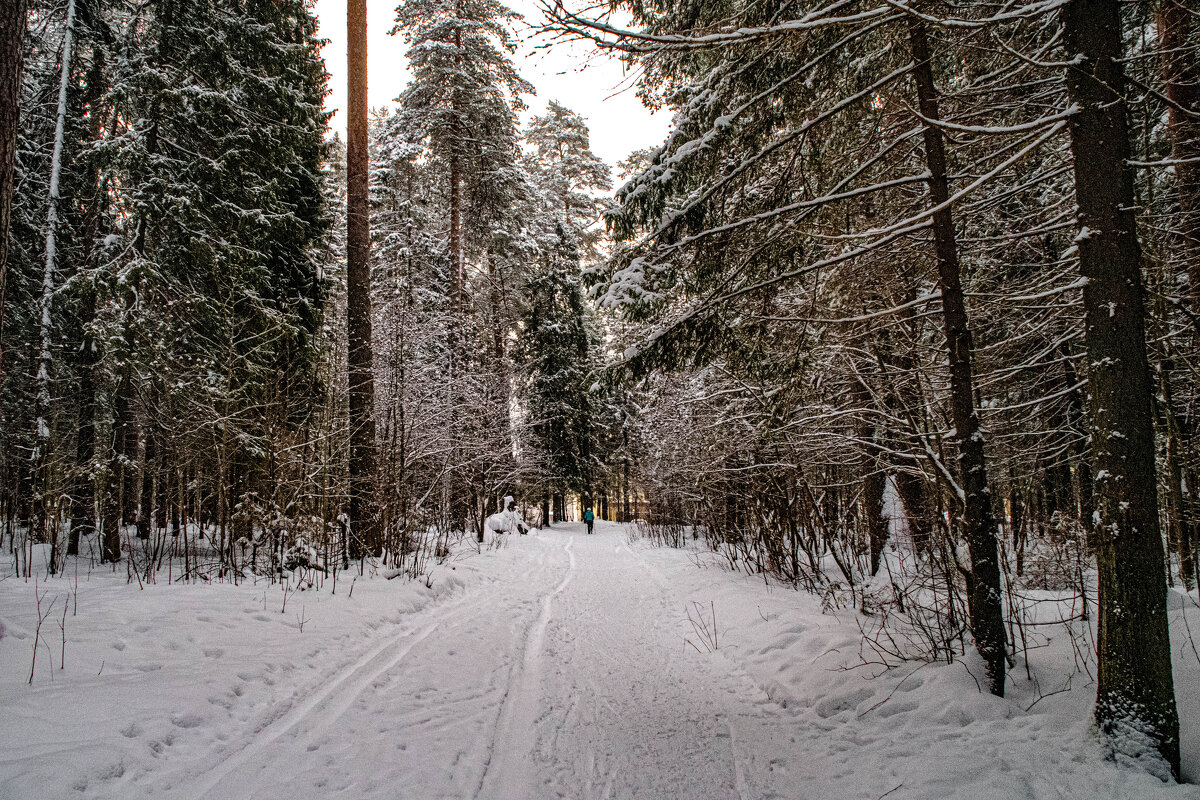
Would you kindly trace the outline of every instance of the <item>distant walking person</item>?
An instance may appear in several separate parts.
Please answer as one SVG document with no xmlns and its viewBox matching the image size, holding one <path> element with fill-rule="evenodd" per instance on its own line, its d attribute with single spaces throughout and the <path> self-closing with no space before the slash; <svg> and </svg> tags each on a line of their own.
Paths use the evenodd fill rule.
<svg viewBox="0 0 1200 800">
<path fill-rule="evenodd" d="M 592 535 L 595 517 L 591 508 L 586 508 L 583 518 L 587 527 L 587 534 Z"/>
</svg>

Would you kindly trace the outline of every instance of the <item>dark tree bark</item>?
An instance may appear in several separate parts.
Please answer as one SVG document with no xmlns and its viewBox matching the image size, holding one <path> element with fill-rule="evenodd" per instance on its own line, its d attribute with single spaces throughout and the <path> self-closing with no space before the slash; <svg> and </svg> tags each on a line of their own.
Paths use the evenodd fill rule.
<svg viewBox="0 0 1200 800">
<path fill-rule="evenodd" d="M 855 404 L 861 411 L 856 433 L 862 448 L 862 462 L 860 468 L 863 488 L 860 504 L 868 541 L 870 574 L 874 576 L 878 572 L 880 561 L 888 536 L 888 524 L 883 512 L 883 500 L 886 484 L 886 475 L 882 468 L 875 444 L 876 428 L 869 415 L 873 400 L 865 385 L 856 382 L 854 392 Z"/>
<path fill-rule="evenodd" d="M 451 298 L 457 326 L 463 314 L 465 294 L 465 271 L 461 215 L 462 211 L 463 185 L 461 174 L 460 158 L 456 152 L 451 152 L 449 159 L 450 203 L 449 236 L 449 246 L 452 262 L 451 267 L 452 273 Z"/>
<path fill-rule="evenodd" d="M 129 368 L 127 366 L 119 379 L 114 398 L 114 414 L 107 484 L 102 506 L 101 563 L 118 562 L 121 557 L 121 543 L 120 532 L 125 491 L 127 466 L 132 457 L 126 449 L 130 438 L 129 431 L 131 427 L 128 403 Z"/>
<path fill-rule="evenodd" d="M 92 334 L 95 312 L 96 299 L 94 286 L 85 285 L 80 304 L 81 341 L 77 364 L 78 385 L 76 471 L 72 494 L 72 516 L 68 541 L 68 555 L 77 555 L 80 535 L 89 535 L 96 530 L 95 482 L 92 474 L 95 458 L 95 422 L 96 400 L 95 372 L 98 361 L 98 345 Z M 81 262 L 85 269 L 95 266 L 95 245 L 99 237 L 101 221 L 107 208 L 108 182 L 94 162 L 90 174 L 95 180 L 91 198 L 87 201 L 83 227 Z M 103 49 L 96 49 L 87 77 L 87 91 L 85 100 L 90 112 L 89 137 L 92 142 L 98 142 L 102 134 L 101 115 L 98 105 L 107 87 L 105 58 Z"/>
<path fill-rule="evenodd" d="M 1024 573 L 1024 561 L 1026 537 L 1025 520 L 1025 506 L 1023 494 L 1019 488 L 1015 470 L 1010 468 L 1010 489 L 1009 500 L 1011 511 L 1011 523 L 1012 545 L 1015 557 L 1015 573 L 1020 578 Z"/>
<path fill-rule="evenodd" d="M 1200 20 L 1184 0 L 1160 0 L 1157 12 L 1163 82 L 1166 96 L 1174 103 L 1168 110 L 1168 133 L 1172 146 L 1178 207 L 1176 230 L 1182 241 L 1180 250 L 1185 262 L 1192 311 L 1200 314 L 1200 162 L 1200 120 L 1184 112 L 1200 113 L 1200 56 L 1197 52 L 1196 36 L 1200 35 Z M 1180 561 L 1180 575 L 1187 587 L 1194 585 L 1196 538 L 1200 528 L 1200 509 L 1196 506 L 1196 486 L 1186 478 L 1182 465 L 1195 456 L 1191 449 L 1199 434 L 1194 414 L 1177 415 L 1171 400 L 1172 358 L 1163 359 L 1161 381 L 1166 421 L 1171 540 L 1178 550 Z"/>
<path fill-rule="evenodd" d="M 4 310 L 9 238 L 19 117 L 19 105 L 23 60 L 23 44 L 26 27 L 26 11 L 25 0 L 0 0 L 0 382 L 4 374 Z"/>
<path fill-rule="evenodd" d="M 158 458 L 157 454 L 156 439 L 153 426 L 148 424 L 146 428 L 144 449 L 141 464 L 141 482 L 140 505 L 137 517 L 137 535 L 139 539 L 146 540 L 150 539 L 153 516 L 154 484 L 155 466 Z"/>
<path fill-rule="evenodd" d="M 932 533 L 933 505 L 930 495 L 930 487 L 925 478 L 907 471 L 898 471 L 893 474 L 893 480 L 905 512 L 905 517 L 915 550 L 919 553 L 928 549 L 931 545 Z"/>
<path fill-rule="evenodd" d="M 138 514 L 137 502 L 140 488 L 139 431 L 130 403 L 131 394 L 127 394 L 122 401 L 125 405 L 124 418 L 124 439 L 122 447 L 122 453 L 124 457 L 123 470 L 123 480 L 120 509 L 122 525 L 127 525 L 135 522 Z"/>
<path fill-rule="evenodd" d="M 167 530 L 168 520 L 170 461 L 167 452 L 165 437 L 158 451 L 158 462 L 154 466 L 156 476 L 155 481 L 155 528 L 161 532 Z"/>
<path fill-rule="evenodd" d="M 1189 294 L 1193 310 L 1200 314 L 1200 119 L 1185 113 L 1181 109 L 1200 114 L 1200 65 L 1197 58 L 1195 37 L 1200 35 L 1200 21 L 1192 4 L 1181 0 L 1160 0 L 1157 16 L 1165 93 L 1174 105 L 1168 109 L 1168 133 L 1172 146 L 1179 210 L 1178 231 L 1183 240 L 1189 285 Z"/>
<path fill-rule="evenodd" d="M 366 552 L 377 553 L 379 549 L 379 531 L 375 481 L 376 459 L 371 301 L 369 212 L 366 0 L 348 0 L 348 63 L 349 67 L 347 161 L 347 305 L 350 450 L 349 472 L 352 557 L 359 558 Z"/>
<path fill-rule="evenodd" d="M 1006 655 L 997 539 L 986 470 L 984 443 L 975 406 L 971 337 L 961 280 L 961 274 L 952 214 L 947 205 L 933 215 L 934 242 L 950 368 L 951 416 L 954 423 L 962 492 L 961 525 L 971 558 L 968 599 L 971 628 L 977 649 L 987 665 L 990 689 L 997 697 L 1004 694 Z M 916 68 L 914 74 L 921 113 L 928 120 L 939 121 L 940 115 L 925 24 L 917 16 L 908 17 L 909 33 Z M 929 175 L 929 198 L 932 206 L 945 206 L 949 195 L 943 135 L 935 125 L 925 125 L 924 146 Z"/>
<path fill-rule="evenodd" d="M 1141 254 L 1134 218 L 1135 197 L 1126 107 L 1119 0 L 1071 0 L 1063 9 L 1065 49 L 1080 61 L 1066 72 L 1070 99 L 1078 108 L 1069 125 L 1080 227 L 1078 242 L 1081 273 L 1087 281 L 1083 291 L 1094 467 L 1099 605 L 1096 721 L 1117 747 L 1129 738 L 1151 739 L 1177 777 L 1179 768 L 1178 715 L 1174 697 L 1156 478 L 1152 384 L 1146 349 Z"/>
<path fill-rule="evenodd" d="M 863 479 L 862 509 L 865 519 L 870 559 L 870 574 L 874 575 L 878 572 L 882 555 L 888 536 L 888 524 L 883 512 L 883 499 L 886 482 L 886 475 L 876 469 L 866 473 Z"/>
<path fill-rule="evenodd" d="M 1076 469 L 1076 485 L 1078 493 L 1079 519 L 1086 534 L 1089 550 L 1092 546 L 1093 504 L 1093 485 L 1090 450 L 1085 439 L 1077 438 L 1071 445 L 1072 458 Z M 1084 389 L 1073 389 L 1066 396 L 1066 409 L 1069 428 L 1080 432 L 1085 431 L 1087 426 L 1085 409 L 1086 401 Z M 1072 355 L 1070 346 L 1066 342 L 1059 347 L 1059 353 L 1063 356 L 1064 382 L 1064 391 L 1079 384 L 1077 371 L 1070 357 Z"/>
<path fill-rule="evenodd" d="M 77 417 L 78 429 L 76 440 L 76 475 L 73 483 L 72 502 L 72 516 L 68 538 L 67 555 L 78 555 L 80 535 L 90 535 L 95 529 L 94 479 L 91 473 L 95 454 L 95 387 L 94 383 L 95 355 L 95 343 L 88 329 L 94 318 L 94 294 L 89 288 L 82 303 L 84 324 L 79 371 L 79 400 Z"/>
<path fill-rule="evenodd" d="M 1179 576 L 1185 588 L 1190 592 L 1194 587 L 1194 544 L 1184 488 L 1187 483 L 1184 476 L 1184 452 L 1186 445 L 1179 421 L 1173 409 L 1174 400 L 1170 376 L 1173 371 L 1172 359 L 1166 357 L 1160 365 L 1159 382 L 1161 420 L 1166 446 L 1168 542 L 1179 558 Z"/>
</svg>

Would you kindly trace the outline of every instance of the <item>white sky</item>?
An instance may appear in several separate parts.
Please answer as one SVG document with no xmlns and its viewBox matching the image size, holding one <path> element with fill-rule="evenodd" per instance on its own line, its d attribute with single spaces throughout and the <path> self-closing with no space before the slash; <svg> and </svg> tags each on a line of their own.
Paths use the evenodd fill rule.
<svg viewBox="0 0 1200 800">
<path fill-rule="evenodd" d="M 524 40 L 513 59 L 521 75 L 536 87 L 537 95 L 526 98 L 532 113 L 544 112 L 548 100 L 555 100 L 583 116 L 590 125 L 592 151 L 613 166 L 634 150 L 660 144 L 666 135 L 670 119 L 669 112 L 652 113 L 642 105 L 616 58 L 598 54 L 584 43 L 560 43 L 551 48 L 535 49 L 539 41 Z M 392 106 L 409 78 L 403 37 L 387 35 L 393 25 L 396 0 L 368 0 L 368 94 L 371 107 Z M 326 99 L 326 109 L 337 111 L 346 103 L 346 0 L 316 0 L 315 6 L 320 25 L 318 35 L 330 41 L 322 51 L 330 77 L 331 94 Z M 542 18 L 534 0 L 513 0 L 507 5 L 525 16 L 528 23 L 536 23 Z M 345 134 L 345 115 L 335 114 L 329 125 Z"/>
</svg>

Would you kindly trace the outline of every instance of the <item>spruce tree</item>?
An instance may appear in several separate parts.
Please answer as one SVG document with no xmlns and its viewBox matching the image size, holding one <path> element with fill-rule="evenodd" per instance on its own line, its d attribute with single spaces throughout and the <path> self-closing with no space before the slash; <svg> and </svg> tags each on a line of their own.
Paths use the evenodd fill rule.
<svg viewBox="0 0 1200 800">
<path fill-rule="evenodd" d="M 516 47 L 508 27 L 518 16 L 495 0 L 411 0 L 398 6 L 395 31 L 405 35 L 413 78 L 400 98 L 400 112 L 389 121 L 386 140 L 406 145 L 408 158 L 426 160 L 426 174 L 436 181 L 445 215 L 441 246 L 448 272 L 444 295 L 448 314 L 444 402 L 457 410 L 448 437 L 451 451 L 442 494 L 447 525 L 462 527 L 494 506 L 496 459 L 486 453 L 504 450 L 489 440 L 506 435 L 508 398 L 502 325 L 498 312 L 503 299 L 495 294 L 502 284 L 515 287 L 513 251 L 504 251 L 513 206 L 526 190 L 519 165 L 515 112 L 524 107 L 520 96 L 533 90 L 517 73 L 509 57 Z M 467 262 L 478 264 L 478 296 L 468 287 Z"/>
<path fill-rule="evenodd" d="M 560 507 L 560 499 L 567 491 L 585 495 L 590 492 L 595 444 L 591 394 L 596 378 L 591 362 L 591 344 L 587 321 L 588 312 L 583 298 L 578 247 L 566 228 L 559 222 L 541 268 L 528 277 L 525 287 L 525 313 L 517 351 L 524 373 L 523 400 L 530 434 L 527 438 L 528 457 L 533 463 L 534 483 L 545 495 L 553 495 Z"/>
<path fill-rule="evenodd" d="M 466 246 L 488 231 L 487 220 L 477 218 L 465 226 L 464 214 L 500 185 L 511 185 L 511 168 L 516 158 L 516 112 L 524 107 L 520 95 L 534 91 L 517 73 L 509 57 L 515 47 L 508 25 L 519 16 L 495 0 L 409 0 L 397 7 L 396 26 L 392 33 L 402 32 L 410 45 L 407 54 L 414 76 L 399 99 L 402 108 L 394 123 L 398 137 L 426 149 L 441 167 L 449 201 L 448 251 L 452 266 L 450 299 L 457 313 L 465 309 L 465 270 Z"/>
</svg>

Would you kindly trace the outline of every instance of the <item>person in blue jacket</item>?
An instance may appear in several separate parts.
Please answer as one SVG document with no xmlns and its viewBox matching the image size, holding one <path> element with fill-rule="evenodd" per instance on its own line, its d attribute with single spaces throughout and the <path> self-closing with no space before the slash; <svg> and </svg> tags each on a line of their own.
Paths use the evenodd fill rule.
<svg viewBox="0 0 1200 800">
<path fill-rule="evenodd" d="M 595 517 L 591 508 L 590 507 L 585 510 L 583 517 L 587 527 L 587 533 L 592 535 Z"/>
</svg>

